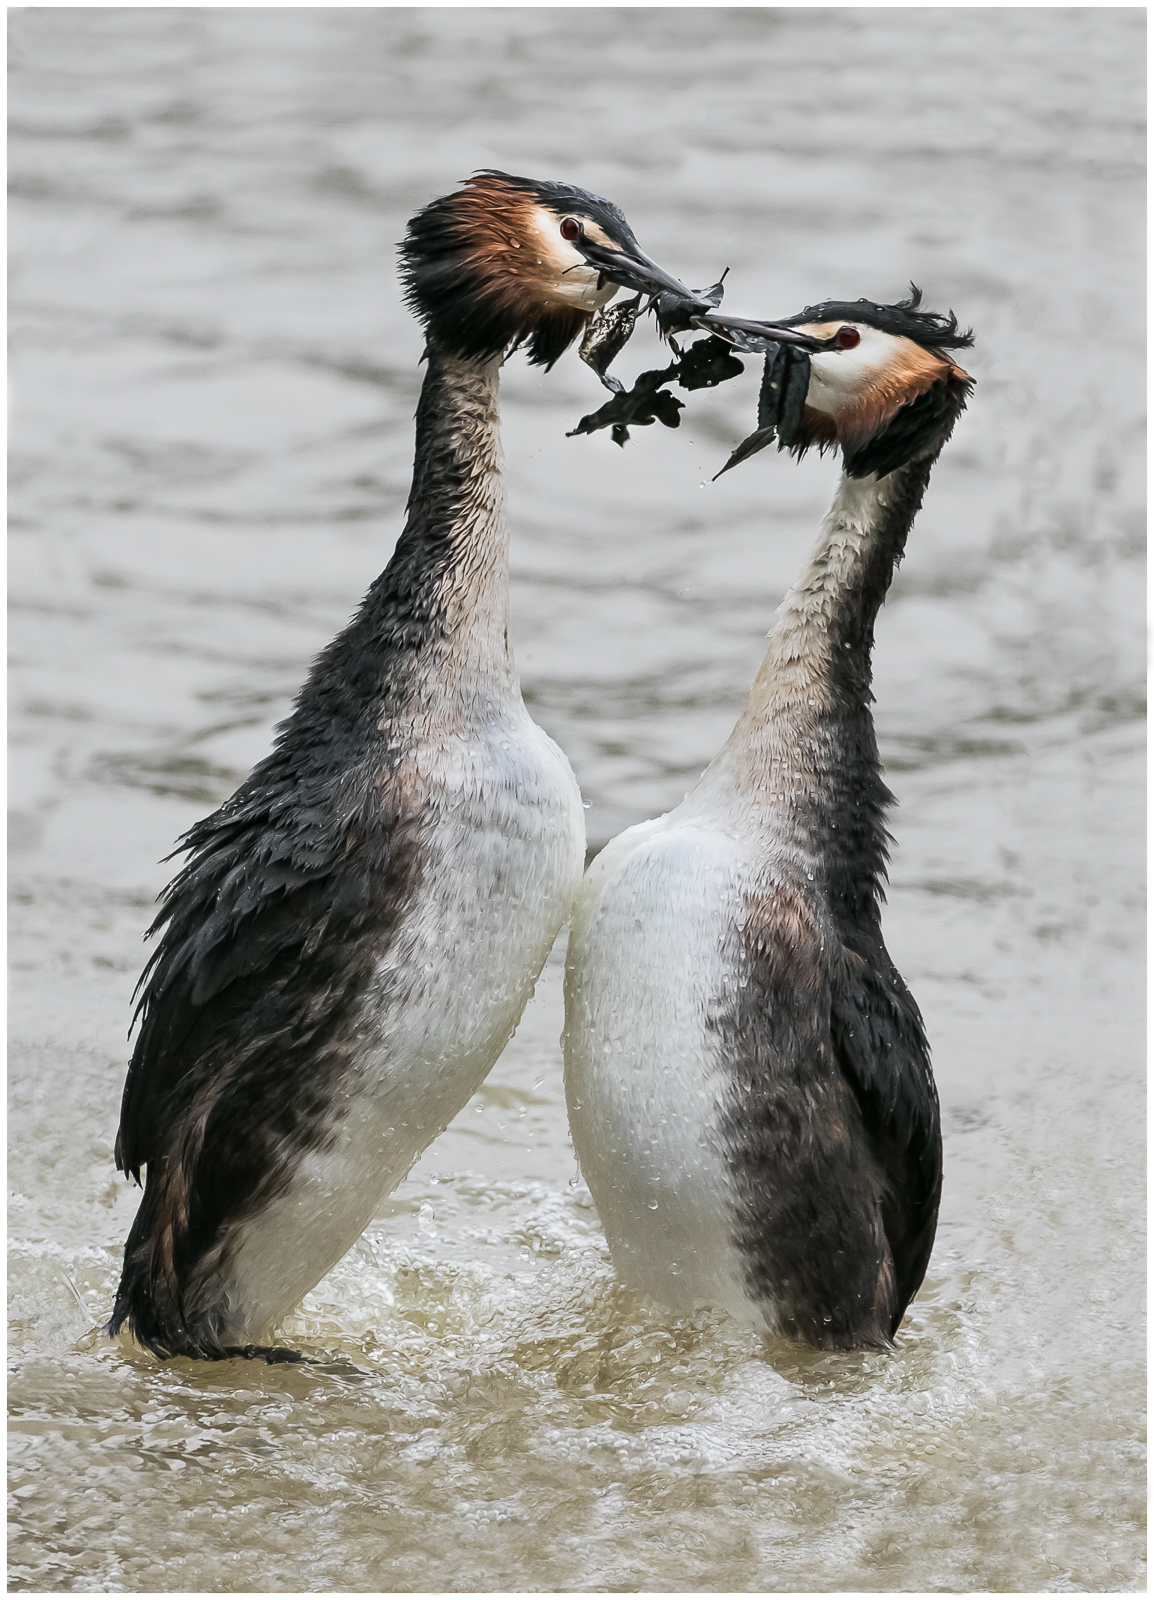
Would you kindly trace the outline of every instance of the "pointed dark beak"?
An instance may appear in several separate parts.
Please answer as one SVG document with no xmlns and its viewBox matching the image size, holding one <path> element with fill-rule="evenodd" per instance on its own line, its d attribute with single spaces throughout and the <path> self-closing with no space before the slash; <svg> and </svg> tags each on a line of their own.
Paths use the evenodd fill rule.
<svg viewBox="0 0 1154 1600">
<path fill-rule="evenodd" d="M 594 267 L 608 280 L 626 289 L 652 297 L 671 293 L 690 315 L 700 315 L 710 310 L 715 303 L 688 289 L 637 248 L 614 249 L 583 239 L 578 247 L 589 265 Z"/>
<path fill-rule="evenodd" d="M 819 339 L 794 327 L 772 323 L 729 317 L 710 311 L 697 320 L 697 326 L 709 329 L 727 340 L 737 348 L 752 352 L 760 349 L 763 341 L 794 345 L 810 352 L 817 352 L 837 348 L 835 339 Z"/>
<path fill-rule="evenodd" d="M 587 263 L 620 287 L 652 297 L 659 324 L 665 334 L 683 332 L 695 327 L 717 334 L 738 349 L 751 353 L 764 350 L 765 342 L 793 345 L 812 353 L 835 348 L 834 340 L 821 340 L 790 326 L 723 316 L 715 310 L 722 296 L 721 283 L 703 291 L 690 290 L 643 253 L 634 241 L 622 249 L 613 249 L 583 238 L 578 247 Z"/>
</svg>

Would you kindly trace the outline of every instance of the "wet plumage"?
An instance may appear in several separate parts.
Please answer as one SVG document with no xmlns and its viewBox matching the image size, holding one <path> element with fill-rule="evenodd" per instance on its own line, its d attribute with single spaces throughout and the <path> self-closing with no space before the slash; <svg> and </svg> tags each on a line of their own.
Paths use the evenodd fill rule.
<svg viewBox="0 0 1154 1600">
<path fill-rule="evenodd" d="M 616 288 L 606 268 L 585 263 L 586 249 L 634 274 L 645 259 L 617 208 L 577 189 L 488 173 L 415 216 L 401 251 L 409 301 L 425 326 L 427 368 L 417 413 L 416 459 L 406 522 L 392 558 L 351 623 L 318 658 L 270 754 L 227 802 L 181 841 L 190 858 L 166 891 L 153 932 L 160 940 L 142 979 L 139 1028 L 123 1096 L 116 1164 L 146 1186 L 129 1238 L 109 1332 L 125 1327 L 155 1354 L 219 1357 L 260 1342 L 351 1245 L 419 1154 L 477 1089 L 514 1029 L 581 877 L 585 827 L 577 784 L 563 754 L 526 714 L 508 640 L 508 542 L 497 411 L 497 373 L 509 347 L 527 340 L 530 360 L 548 367 Z"/>
<path fill-rule="evenodd" d="M 883 943 L 880 912 L 885 880 L 888 806 L 870 713 L 873 626 L 938 454 L 969 394 L 970 381 L 943 350 L 873 324 L 859 305 L 850 347 L 817 354 L 794 445 L 837 441 L 847 458 L 841 484 L 810 563 L 778 612 L 765 661 L 730 740 L 679 808 L 612 841 L 590 867 L 573 913 L 566 982 L 566 1081 L 575 1148 L 625 1280 L 677 1309 L 712 1300 L 756 1326 L 826 1348 L 888 1345 L 927 1269 L 942 1183 L 938 1105 L 921 1018 Z M 809 318 L 786 323 L 817 332 Z"/>
</svg>

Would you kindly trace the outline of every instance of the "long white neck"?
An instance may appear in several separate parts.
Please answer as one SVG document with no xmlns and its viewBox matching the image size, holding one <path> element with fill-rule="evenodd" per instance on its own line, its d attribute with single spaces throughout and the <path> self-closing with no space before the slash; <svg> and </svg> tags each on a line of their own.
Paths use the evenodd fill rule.
<svg viewBox="0 0 1154 1600">
<path fill-rule="evenodd" d="M 877 479 L 842 478 L 810 562 L 777 611 L 762 664 L 735 729 L 685 804 L 744 827 L 768 827 L 830 885 L 833 897 L 873 895 L 884 874 L 885 836 L 881 820 L 890 797 L 882 782 L 871 713 L 871 659 L 875 619 L 924 492 L 933 462 L 928 458 Z"/>
<path fill-rule="evenodd" d="M 357 615 L 316 661 L 290 724 L 294 736 L 340 752 L 349 737 L 379 739 L 388 749 L 418 748 L 493 722 L 521 699 L 508 636 L 508 532 L 497 404 L 498 360 L 479 364 L 448 355 L 431 345 L 417 412 L 415 463 L 405 525 L 388 565 L 372 585 Z"/>
<path fill-rule="evenodd" d="M 395 607 L 409 603 L 412 623 L 423 633 L 423 673 L 432 694 L 467 697 L 516 691 L 516 680 L 508 634 L 509 606 L 508 569 L 509 539 L 498 406 L 499 359 L 483 363 L 464 360 L 429 347 L 427 372 L 418 407 L 414 473 L 405 529 L 386 573 Z"/>
<path fill-rule="evenodd" d="M 747 769 L 749 779 L 756 782 L 767 736 L 771 746 L 783 735 L 795 738 L 815 721 L 811 713 L 824 708 L 830 697 L 835 665 L 847 650 L 856 654 L 871 643 L 876 603 L 867 619 L 860 614 L 870 567 L 877 554 L 879 541 L 888 531 L 885 514 L 890 504 L 891 479 L 853 479 L 843 475 L 806 569 L 778 607 L 769 635 L 767 650 L 740 717 L 718 760 Z M 862 623 L 869 628 L 869 640 L 862 637 Z"/>
</svg>

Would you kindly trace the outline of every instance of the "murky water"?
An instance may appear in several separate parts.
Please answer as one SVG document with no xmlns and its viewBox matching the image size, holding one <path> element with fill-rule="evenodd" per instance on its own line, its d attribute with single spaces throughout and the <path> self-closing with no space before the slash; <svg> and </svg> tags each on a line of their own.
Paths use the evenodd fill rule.
<svg viewBox="0 0 1154 1600">
<path fill-rule="evenodd" d="M 14 395 L 11 1244 L 12 1580 L 16 1588 L 167 1590 L 531 1590 L 1128 1589 L 1142 1583 L 1141 674 L 1140 10 L 528 11 L 26 10 L 14 14 Z M 943 458 L 878 633 L 877 706 L 881 745 L 900 803 L 887 938 L 928 1019 L 944 1110 L 947 1172 L 940 1243 L 893 1357 L 820 1358 L 760 1342 L 717 1313 L 673 1320 L 617 1288 L 567 1140 L 560 1072 L 560 952 L 493 1077 L 283 1332 L 329 1359 L 320 1369 L 156 1362 L 89 1331 L 108 1311 L 135 1196 L 111 1165 L 132 990 L 165 852 L 262 754 L 312 654 L 339 628 L 389 554 L 407 487 L 420 339 L 399 304 L 393 246 L 413 208 L 488 164 L 582 183 L 622 203 L 647 249 L 698 283 L 732 266 L 731 310 L 785 314 L 822 295 L 895 297 L 910 276 L 977 327 L 977 399 Z M 514 362 L 504 381 L 517 653 L 531 707 L 570 754 L 588 800 L 591 843 L 676 802 L 728 731 L 754 671 L 771 611 L 810 545 L 837 468 L 765 456 L 708 485 L 752 415 L 756 377 L 694 398 L 682 433 L 640 432 L 627 450 L 563 434 L 602 395 L 573 355 L 548 377 Z M 622 370 L 651 363 L 639 336 Z"/>
</svg>

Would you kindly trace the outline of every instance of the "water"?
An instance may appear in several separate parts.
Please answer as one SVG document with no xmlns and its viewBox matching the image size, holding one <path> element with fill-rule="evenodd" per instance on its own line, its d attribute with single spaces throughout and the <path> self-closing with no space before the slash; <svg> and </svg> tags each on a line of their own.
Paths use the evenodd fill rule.
<svg viewBox="0 0 1154 1600">
<path fill-rule="evenodd" d="M 1127 1589 L 1142 1585 L 1141 608 L 1140 10 L 477 11 L 144 9 L 14 13 L 14 436 L 10 1218 L 11 1583 L 20 1590 L 530 1590 Z M 647 250 L 697 284 L 732 266 L 729 311 L 783 315 L 823 295 L 896 297 L 910 276 L 977 328 L 977 396 L 941 463 L 878 632 L 878 735 L 899 805 L 887 938 L 926 1015 L 944 1107 L 947 1180 L 938 1247 L 893 1357 L 819 1357 L 760 1341 L 713 1312 L 675 1320 L 617 1288 L 567 1140 L 560 1075 L 560 951 L 493 1077 L 283 1332 L 324 1357 L 322 1368 L 161 1365 L 90 1331 L 108 1312 L 135 1196 L 111 1165 L 130 1002 L 164 853 L 262 754 L 312 655 L 341 625 L 388 556 L 407 488 L 420 339 L 398 302 L 394 245 L 415 206 L 484 164 L 582 183 L 622 204 Z M 592 844 L 675 803 L 728 732 L 757 664 L 771 610 L 801 563 L 836 479 L 833 463 L 762 457 L 708 484 L 753 415 L 756 376 L 692 398 L 682 431 L 640 430 L 628 448 L 563 435 L 603 394 L 572 354 L 549 376 L 513 363 L 502 386 L 512 510 L 514 627 L 527 699 L 571 757 L 586 795 Z M 640 334 L 620 363 L 628 376 L 657 352 Z"/>
</svg>

